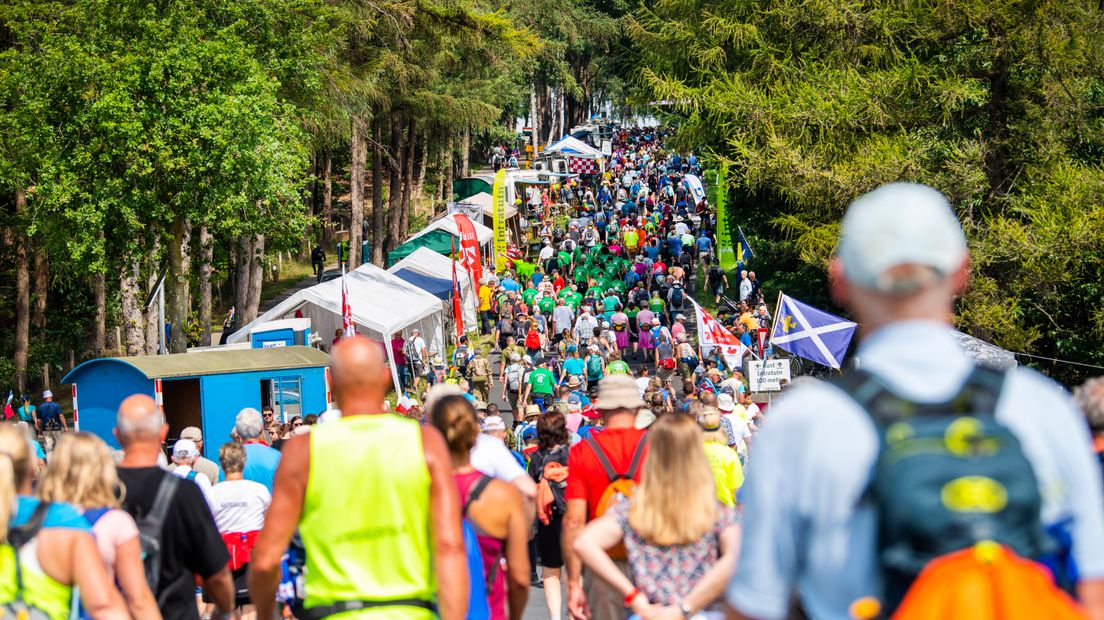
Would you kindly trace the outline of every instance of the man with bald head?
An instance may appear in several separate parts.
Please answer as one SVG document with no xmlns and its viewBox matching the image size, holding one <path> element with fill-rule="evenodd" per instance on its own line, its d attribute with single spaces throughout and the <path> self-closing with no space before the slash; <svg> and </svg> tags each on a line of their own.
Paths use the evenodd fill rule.
<svg viewBox="0 0 1104 620">
<path fill-rule="evenodd" d="M 310 433 L 287 440 L 276 475 L 270 511 L 251 558 L 249 585 L 258 618 L 272 618 L 280 571 L 280 560 L 297 528 L 306 550 L 306 605 L 311 617 L 342 613 L 345 618 L 373 617 L 434 618 L 434 602 L 442 620 L 458 620 L 466 616 L 469 585 L 458 492 L 451 473 L 451 462 L 445 441 L 435 428 L 381 410 L 391 382 L 380 346 L 365 337 L 345 339 L 332 349 L 331 374 L 333 395 L 343 417 L 314 427 Z"/>
<path fill-rule="evenodd" d="M 145 519 L 156 519 L 158 511 L 164 517 L 157 537 L 160 544 L 160 569 L 156 587 L 152 588 L 164 620 L 198 620 L 198 614 L 195 602 L 195 574 L 202 579 L 205 598 L 215 603 L 218 611 L 212 618 L 227 620 L 234 610 L 233 582 L 227 564 L 230 559 L 202 491 L 194 482 L 180 478 L 159 467 L 158 462 L 169 427 L 153 399 L 142 393 L 125 398 L 118 409 L 115 434 L 124 451 L 124 457 L 118 467 L 118 474 L 126 489 L 123 507 L 141 525 Z"/>
</svg>

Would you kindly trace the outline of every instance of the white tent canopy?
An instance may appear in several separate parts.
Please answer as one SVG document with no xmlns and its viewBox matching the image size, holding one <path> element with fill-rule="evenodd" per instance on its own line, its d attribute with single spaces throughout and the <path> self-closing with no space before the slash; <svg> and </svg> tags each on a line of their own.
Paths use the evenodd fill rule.
<svg viewBox="0 0 1104 620">
<path fill-rule="evenodd" d="M 425 247 L 416 250 L 393 265 L 388 271 L 392 273 L 405 269 L 425 276 L 452 281 L 453 260 Z M 462 306 L 466 330 L 475 329 L 477 322 L 477 295 L 471 284 L 469 272 L 462 266 L 456 263 L 456 271 L 460 289 Z M 446 299 L 443 303 L 445 312 L 451 313 L 451 305 Z"/>
<path fill-rule="evenodd" d="M 460 203 L 478 205 L 481 209 L 483 214 L 487 217 L 493 218 L 493 197 L 485 192 L 481 192 L 465 199 Z M 507 220 L 517 216 L 518 212 L 517 208 L 511 204 L 506 204 L 504 207 L 504 215 Z M 489 228 L 486 229 L 490 231 L 493 239 L 493 230 Z M 477 231 L 479 230 L 478 224 Z"/>
<path fill-rule="evenodd" d="M 460 234 L 453 214 L 448 214 L 431 223 L 415 234 L 410 237 L 407 241 L 420 237 L 434 230 L 443 230 L 459 238 Z M 485 226 L 482 223 L 472 220 L 480 245 L 484 245 L 492 242 L 493 238 L 493 230 Z M 457 246 L 459 249 L 459 241 L 457 241 Z M 470 202 L 470 198 L 465 201 Z"/>
<path fill-rule="evenodd" d="M 543 153 L 562 153 L 569 154 L 573 156 L 590 158 L 595 159 L 602 156 L 601 151 L 569 135 L 563 138 L 559 141 L 545 149 Z"/>
<path fill-rule="evenodd" d="M 356 332 L 384 343 L 392 368 L 392 376 L 396 386 L 400 385 L 390 343 L 393 334 L 400 333 L 406 336 L 415 328 L 420 330 L 430 354 L 445 353 L 442 305 L 438 298 L 371 264 L 364 264 L 345 276 Z M 286 299 L 228 337 L 227 342 L 231 344 L 246 340 L 253 327 L 265 322 L 294 317 L 297 311 L 311 320 L 312 330 L 326 341 L 342 326 L 342 278 L 336 278 L 296 292 Z"/>
</svg>

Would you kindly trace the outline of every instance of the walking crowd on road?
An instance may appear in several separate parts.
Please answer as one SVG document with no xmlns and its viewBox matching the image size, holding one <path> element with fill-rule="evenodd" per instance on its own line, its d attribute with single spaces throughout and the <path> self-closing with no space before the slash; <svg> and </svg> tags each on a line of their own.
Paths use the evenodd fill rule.
<svg viewBox="0 0 1104 620">
<path fill-rule="evenodd" d="M 271 409 L 239 411 L 229 444 L 205 447 L 202 429 L 189 427 L 167 448 L 169 427 L 155 400 L 132 394 L 118 407 L 114 433 L 120 453 L 89 433 L 71 431 L 50 393 L 37 408 L 25 397 L 16 422 L 0 425 L 0 610 L 26 618 L 225 620 L 229 618 L 519 620 L 536 586 L 550 617 L 584 619 L 1104 618 L 1104 378 L 1087 382 L 1073 399 L 1033 370 L 980 367 L 958 345 L 949 322 L 955 299 L 969 281 L 969 255 L 961 227 L 945 197 L 927 186 L 899 182 L 873 190 L 848 205 L 831 269 L 831 293 L 861 324 L 860 365 L 828 381 L 798 379 L 768 405 L 743 376 L 743 358 L 770 355 L 752 336 L 774 320 L 759 279 L 745 266 L 726 272 L 717 261 L 716 218 L 700 186 L 701 160 L 666 149 L 662 129 L 619 129 L 604 171 L 536 188 L 518 204 L 536 223 L 530 250 L 478 284 L 480 328 L 459 339 L 447 360 L 430 355 L 418 330 L 387 343 L 401 367 L 401 410 L 388 401 L 393 379 L 383 347 L 364 337 L 347 337 L 333 343 L 329 370 L 334 407 L 324 415 L 280 421 Z M 735 359 L 701 337 L 705 303 L 743 345 Z"/>
</svg>

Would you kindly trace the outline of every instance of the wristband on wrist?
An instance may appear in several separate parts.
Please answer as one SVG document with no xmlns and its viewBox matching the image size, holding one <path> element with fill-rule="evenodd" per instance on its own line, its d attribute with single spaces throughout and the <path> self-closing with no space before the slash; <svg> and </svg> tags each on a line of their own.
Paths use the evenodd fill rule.
<svg viewBox="0 0 1104 620">
<path fill-rule="evenodd" d="M 625 597 L 623 606 L 626 608 L 631 608 L 632 604 L 636 597 L 640 595 L 641 593 L 639 589 L 634 587 Z"/>
</svg>

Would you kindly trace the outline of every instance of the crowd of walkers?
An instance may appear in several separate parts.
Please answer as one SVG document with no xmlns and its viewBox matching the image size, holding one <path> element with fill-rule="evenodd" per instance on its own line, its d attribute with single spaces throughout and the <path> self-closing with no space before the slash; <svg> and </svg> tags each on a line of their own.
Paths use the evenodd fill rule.
<svg viewBox="0 0 1104 620">
<path fill-rule="evenodd" d="M 948 322 L 955 299 L 968 282 L 969 258 L 960 224 L 943 195 L 920 184 L 891 184 L 858 198 L 848 207 L 831 270 L 832 293 L 861 324 L 860 366 L 829 382 L 799 379 L 764 411 L 736 366 L 695 339 L 695 296 L 722 304 L 719 314 L 752 352 L 751 333 L 772 320 L 754 273 L 739 273 L 732 301 L 725 272 L 716 275 L 715 217 L 691 181 L 701 163 L 667 152 L 654 129 L 620 132 L 606 174 L 533 192 L 525 206 L 541 212 L 532 261 L 518 260 L 480 285 L 481 317 L 493 351 L 462 339 L 448 361 L 427 356 L 418 332 L 390 344 L 407 357 L 405 378 L 423 401 L 396 414 L 384 406 L 393 383 L 382 346 L 364 337 L 343 338 L 331 349 L 332 414 L 279 424 L 271 410 L 242 409 L 234 422 L 234 441 L 206 451 L 200 429 L 187 428 L 166 452 L 168 426 L 155 400 L 140 394 L 123 399 L 115 418 L 119 454 L 88 433 L 62 432 L 45 462 L 36 447 L 35 418 L 0 428 L 0 610 L 35 619 L 290 617 L 490 619 L 522 619 L 533 585 L 540 585 L 550 617 L 600 620 L 634 618 L 1104 618 L 1104 380 L 1089 381 L 1071 398 L 1033 370 L 981 368 L 959 347 Z"/>
</svg>

